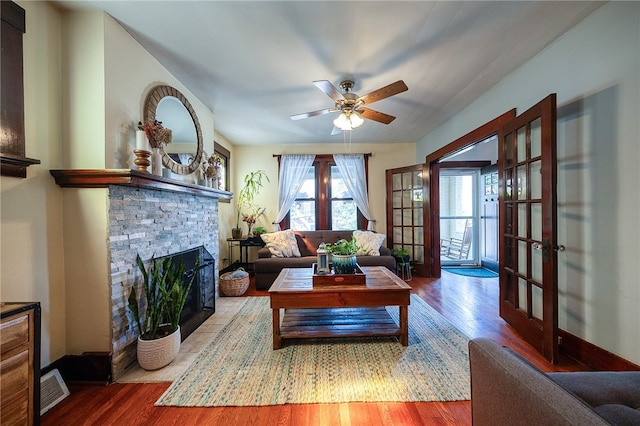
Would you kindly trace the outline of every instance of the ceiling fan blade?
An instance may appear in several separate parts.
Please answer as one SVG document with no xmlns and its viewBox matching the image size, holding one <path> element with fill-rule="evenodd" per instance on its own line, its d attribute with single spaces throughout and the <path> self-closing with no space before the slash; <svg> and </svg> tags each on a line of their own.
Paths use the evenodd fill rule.
<svg viewBox="0 0 640 426">
<path fill-rule="evenodd" d="M 293 120 L 297 120 L 310 117 L 321 115 L 333 112 L 338 111 L 338 109 L 331 107 L 333 108 L 330 108 L 319 110 L 303 113 L 292 115 L 289 117 Z"/>
<path fill-rule="evenodd" d="M 331 133 L 331 136 L 336 135 L 342 133 L 342 130 L 334 126 Z"/>
<path fill-rule="evenodd" d="M 390 124 L 396 117 L 377 111 L 371 109 L 360 107 L 357 111 L 362 117 L 368 119 L 379 122 L 385 124 Z"/>
<path fill-rule="evenodd" d="M 339 90 L 334 84 L 327 80 L 319 80 L 317 81 L 313 81 L 313 84 L 326 94 L 332 99 L 337 102 L 344 100 L 343 96 Z"/>
<path fill-rule="evenodd" d="M 402 79 L 395 82 L 372 92 L 359 98 L 367 104 L 371 104 L 386 98 L 408 90 L 408 88 Z"/>
</svg>

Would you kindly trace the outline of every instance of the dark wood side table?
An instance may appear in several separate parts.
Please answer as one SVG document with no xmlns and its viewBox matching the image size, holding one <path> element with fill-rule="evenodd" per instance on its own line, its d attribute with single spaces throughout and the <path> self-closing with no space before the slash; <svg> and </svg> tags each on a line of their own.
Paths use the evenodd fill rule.
<svg viewBox="0 0 640 426">
<path fill-rule="evenodd" d="M 233 256 L 232 252 L 234 247 L 239 247 L 239 261 L 241 265 L 246 270 L 253 269 L 253 263 L 249 261 L 248 251 L 249 247 L 264 247 L 265 245 L 264 241 L 258 236 L 256 237 L 251 237 L 245 236 L 239 239 L 229 238 L 227 239 L 229 251 L 229 259 L 231 265 L 233 262 Z"/>
</svg>

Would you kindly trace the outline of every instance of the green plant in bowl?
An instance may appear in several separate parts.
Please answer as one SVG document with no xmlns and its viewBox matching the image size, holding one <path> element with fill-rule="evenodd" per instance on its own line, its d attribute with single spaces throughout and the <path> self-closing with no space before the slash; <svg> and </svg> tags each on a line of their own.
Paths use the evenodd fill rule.
<svg viewBox="0 0 640 426">
<path fill-rule="evenodd" d="M 325 244 L 325 247 L 332 257 L 332 266 L 336 274 L 354 274 L 356 271 L 357 262 L 356 261 L 356 254 L 359 249 L 355 237 L 350 241 L 343 239 L 331 244 Z"/>
<path fill-rule="evenodd" d="M 324 244 L 328 252 L 333 255 L 354 255 L 358 252 L 359 248 L 355 238 L 350 241 L 343 239 L 337 241 L 337 242 L 329 244 Z"/>
</svg>

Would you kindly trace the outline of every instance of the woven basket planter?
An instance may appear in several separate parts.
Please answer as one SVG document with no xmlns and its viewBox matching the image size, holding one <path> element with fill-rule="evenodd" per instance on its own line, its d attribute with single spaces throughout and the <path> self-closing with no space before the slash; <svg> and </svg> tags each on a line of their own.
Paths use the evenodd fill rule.
<svg viewBox="0 0 640 426">
<path fill-rule="evenodd" d="M 237 278 L 231 278 L 230 275 L 234 272 L 228 272 L 220 276 L 219 285 L 219 289 L 222 296 L 229 296 L 234 297 L 243 295 L 249 287 L 249 276 Z"/>
<path fill-rule="evenodd" d="M 146 370 L 157 370 L 171 363 L 177 356 L 179 352 L 181 343 L 181 336 L 180 327 L 170 335 L 158 339 L 150 340 L 143 340 L 138 337 L 137 348 L 137 357 L 139 365 Z"/>
</svg>

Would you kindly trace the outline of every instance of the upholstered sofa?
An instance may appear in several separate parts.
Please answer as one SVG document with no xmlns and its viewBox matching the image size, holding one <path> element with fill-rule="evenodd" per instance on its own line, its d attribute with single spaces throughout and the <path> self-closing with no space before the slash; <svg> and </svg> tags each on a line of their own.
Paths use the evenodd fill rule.
<svg viewBox="0 0 640 426">
<path fill-rule="evenodd" d="M 472 421 L 475 426 L 489 425 L 493 426 L 508 425 L 608 425 L 640 425 L 640 371 L 612 372 L 578 372 L 544 373 L 515 353 L 486 338 L 478 338 L 469 341 L 469 353 L 471 372 L 471 389 Z"/>
<path fill-rule="evenodd" d="M 352 240 L 353 231 L 317 230 L 319 231 L 293 231 L 300 256 L 280 257 L 274 257 L 268 246 L 261 248 L 258 252 L 254 267 L 256 288 L 260 290 L 268 290 L 283 268 L 311 268 L 313 264 L 317 262 L 317 248 L 322 243 L 334 243 L 341 239 Z M 384 266 L 395 272 L 396 264 L 395 258 L 391 256 L 391 251 L 386 246 L 382 245 L 378 248 L 380 255 L 371 255 L 357 256 L 357 261 L 360 266 Z"/>
</svg>

